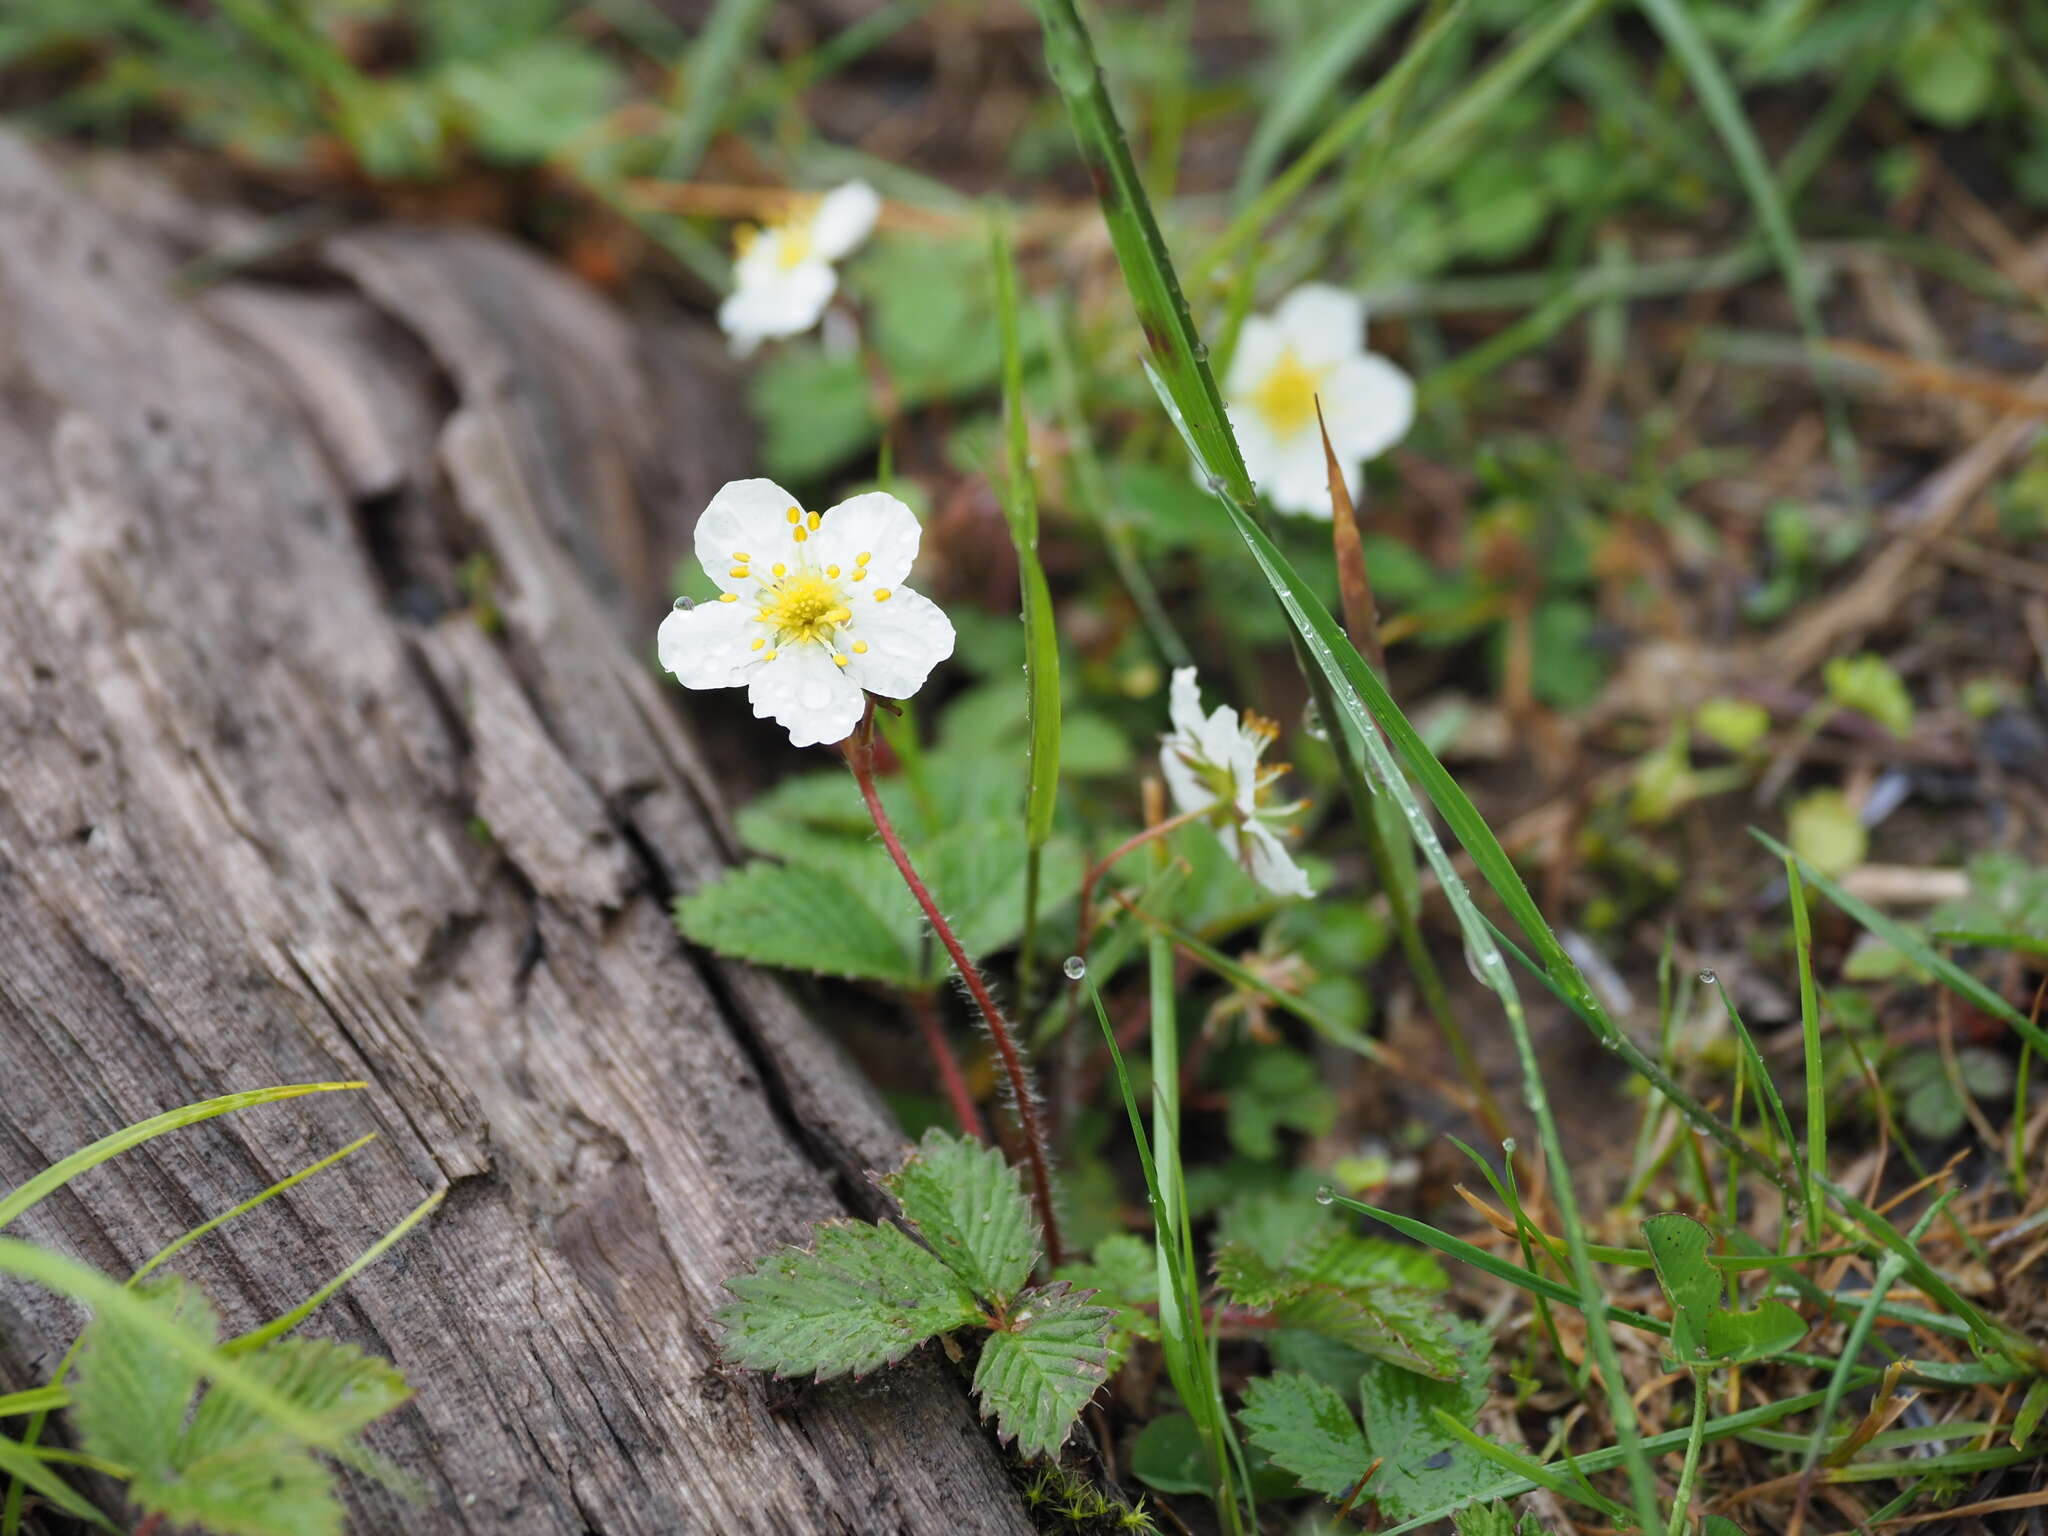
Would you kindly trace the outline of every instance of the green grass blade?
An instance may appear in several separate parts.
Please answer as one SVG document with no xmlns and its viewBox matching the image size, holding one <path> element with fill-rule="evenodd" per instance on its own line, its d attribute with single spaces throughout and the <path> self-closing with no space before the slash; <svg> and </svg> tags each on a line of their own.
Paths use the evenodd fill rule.
<svg viewBox="0 0 2048 1536">
<path fill-rule="evenodd" d="M 1513 1448 L 1487 1438 L 1439 1408 L 1432 1412 L 1438 1428 L 1465 1444 L 1478 1455 L 1534 1487 L 1544 1488 L 1560 1497 L 1593 1508 L 1624 1529 L 1632 1520 L 1628 1509 L 1594 1490 L 1582 1477 L 1558 1473 L 1555 1464 L 1544 1464 Z M 1567 1473 L 1579 1473 L 1578 1462 L 1566 1463 Z"/>
<path fill-rule="evenodd" d="M 223 1353 L 232 1356 L 246 1353 L 289 1333 L 352 1280 L 366 1269 L 437 1208 L 447 1196 L 446 1187 L 432 1193 L 354 1260 L 295 1307 L 267 1323 L 224 1344 Z"/>
<path fill-rule="evenodd" d="M 5 1228 L 52 1193 L 86 1171 L 131 1148 L 173 1130 L 253 1106 L 319 1093 L 364 1088 L 363 1081 L 287 1085 L 222 1096 L 182 1107 L 131 1125 L 66 1157 L 0 1198 L 0 1230 Z"/>
<path fill-rule="evenodd" d="M 348 1434 L 292 1403 L 262 1379 L 212 1345 L 200 1343 L 191 1334 L 169 1322 L 158 1311 L 121 1284 L 76 1261 L 15 1239 L 0 1238 L 0 1272 L 17 1276 L 89 1307 L 97 1316 L 110 1317 L 148 1337 L 210 1378 L 216 1388 L 241 1399 L 300 1442 L 323 1449 L 354 1463 L 362 1458 L 350 1445 Z"/>
<path fill-rule="evenodd" d="M 1823 1224 L 1818 1202 L 1818 1183 L 1827 1173 L 1827 1111 L 1825 1073 L 1820 1041 L 1819 1005 L 1812 961 L 1812 928 L 1797 862 L 1788 858 L 1786 862 L 1798 974 L 1804 1081 L 1806 1153 L 1804 1164 L 1805 1202 L 1809 1226 L 1809 1241 L 1822 1242 Z"/>
<path fill-rule="evenodd" d="M 1795 862 L 1803 878 L 1860 925 L 1919 965 L 1978 1009 L 2011 1025 L 2038 1052 L 2048 1052 L 2048 1032 L 1978 979 L 1926 943 L 1916 934 L 1850 893 L 1776 839 L 1754 827 L 1751 834 L 1786 861 Z"/>
<path fill-rule="evenodd" d="M 1028 775 L 1026 803 L 1027 866 L 1024 922 L 1018 961 L 1020 987 L 1027 1009 L 1035 993 L 1041 852 L 1052 834 L 1058 793 L 1061 739 L 1060 666 L 1058 635 L 1048 585 L 1038 551 L 1038 514 L 1032 472 L 1029 423 L 1023 396 L 1023 354 L 1016 270 L 1007 217 L 995 208 L 989 222 L 1002 360 L 1002 392 L 1006 431 L 1006 465 L 1002 501 L 1018 562 L 1026 660 Z"/>
<path fill-rule="evenodd" d="M 1281 80 L 1252 134 L 1235 184 L 1234 200 L 1242 206 L 1266 183 L 1287 144 L 1339 86 L 1345 74 L 1416 0 L 1360 0 L 1347 11 L 1341 11 Z"/>
<path fill-rule="evenodd" d="M 720 0 L 677 80 L 682 92 L 681 108 L 670 144 L 661 164 L 661 176 L 670 181 L 688 181 L 697 169 L 718 128 L 730 92 L 740 76 L 743 57 L 753 45 L 770 10 L 769 0 Z"/>
<path fill-rule="evenodd" d="M 1735 92 L 1712 48 L 1696 24 L 1685 0 L 1638 0 L 1643 9 L 1689 77 L 1704 109 L 1727 149 L 1775 255 L 1797 318 L 1810 348 L 1817 356 L 1827 341 L 1818 298 L 1781 190 Z M 1853 501 L 1861 499 L 1861 474 L 1839 388 L 1824 374 L 1818 377 L 1833 456 L 1845 490 Z"/>
<path fill-rule="evenodd" d="M 1316 175 L 1346 150 L 1405 94 L 1416 75 L 1463 21 L 1469 0 L 1452 0 L 1408 48 L 1403 57 L 1337 118 L 1291 164 L 1233 218 L 1225 230 L 1192 264 L 1191 271 L 1199 281 L 1239 254 L 1306 188 Z M 1041 0 L 1042 12 L 1066 0 Z"/>
<path fill-rule="evenodd" d="M 16 1480 L 17 1485 L 32 1489 L 51 1504 L 77 1519 L 111 1532 L 119 1532 L 120 1528 L 93 1504 L 75 1491 L 50 1469 L 41 1458 L 27 1447 L 11 1439 L 0 1435 L 0 1472 Z"/>
<path fill-rule="evenodd" d="M 1739 1039 L 1744 1059 L 1772 1116 L 1765 1124 L 1789 1157 L 1797 1146 L 1783 1101 L 1761 1052 L 1727 989 L 1717 979 L 1712 988 L 1719 993 L 1726 1014 Z"/>
</svg>

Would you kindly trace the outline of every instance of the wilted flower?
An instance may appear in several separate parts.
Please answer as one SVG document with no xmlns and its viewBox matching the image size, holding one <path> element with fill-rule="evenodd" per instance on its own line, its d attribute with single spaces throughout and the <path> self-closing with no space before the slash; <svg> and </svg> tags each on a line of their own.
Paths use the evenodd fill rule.
<svg viewBox="0 0 2048 1536">
<path fill-rule="evenodd" d="M 1383 452 L 1406 435 L 1414 416 L 1414 382 L 1390 360 L 1364 349 L 1364 305 L 1356 295 L 1328 285 L 1307 284 L 1291 292 L 1269 316 L 1252 316 L 1245 321 L 1225 382 L 1226 405 L 1248 470 L 1265 500 L 1276 509 L 1328 519 L 1333 515 L 1326 462 L 1315 411 L 1319 399 L 1332 446 L 1354 497 L 1359 493 L 1361 464 Z"/>
<path fill-rule="evenodd" d="M 749 354 L 761 340 L 801 334 L 817 323 L 838 286 L 834 263 L 858 247 L 868 236 L 880 211 L 880 198 L 865 181 L 853 181 L 825 195 L 800 201 L 783 219 L 764 228 L 743 225 L 736 235 L 735 290 L 722 303 L 718 318 L 737 355 Z"/>
<path fill-rule="evenodd" d="M 730 482 L 716 494 L 697 524 L 694 552 L 722 593 L 717 600 L 676 609 L 662 623 L 657 641 L 661 664 L 689 688 L 747 687 L 754 714 L 783 724 L 797 747 L 837 742 L 851 734 L 864 716 L 866 692 L 895 699 L 911 696 L 954 647 L 954 628 L 937 605 L 898 584 L 909 574 L 922 534 L 914 513 L 892 494 L 874 492 L 852 497 L 824 513 L 804 511 L 793 497 L 768 479 Z"/>
<path fill-rule="evenodd" d="M 1280 896 L 1313 896 L 1307 877 L 1286 849 L 1280 834 L 1286 823 L 1303 809 L 1305 802 L 1275 803 L 1272 790 L 1287 764 L 1261 765 L 1260 758 L 1279 732 L 1275 722 L 1248 712 L 1242 723 L 1234 709 L 1223 705 L 1204 717 L 1194 667 L 1176 669 L 1170 691 L 1171 732 L 1164 738 L 1160 766 L 1176 806 L 1181 813 L 1212 811 L 1207 818 L 1227 850 L 1260 885 Z"/>
</svg>

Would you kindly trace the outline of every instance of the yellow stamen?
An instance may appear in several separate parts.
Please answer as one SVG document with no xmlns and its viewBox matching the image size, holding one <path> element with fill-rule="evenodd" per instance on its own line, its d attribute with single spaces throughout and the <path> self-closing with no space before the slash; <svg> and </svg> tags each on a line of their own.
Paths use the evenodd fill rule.
<svg viewBox="0 0 2048 1536">
<path fill-rule="evenodd" d="M 731 558 L 738 563 L 749 563 L 751 560 L 751 555 L 745 552 L 734 552 Z"/>
<path fill-rule="evenodd" d="M 856 556 L 856 564 L 861 565 L 866 565 L 872 560 L 872 553 L 864 551 L 860 553 Z"/>
<path fill-rule="evenodd" d="M 830 642 L 832 630 L 851 616 L 841 603 L 837 590 L 817 574 L 800 575 L 772 593 L 770 602 L 764 609 L 763 621 L 774 629 L 780 642 Z"/>
<path fill-rule="evenodd" d="M 833 659 L 835 664 L 839 667 L 843 668 L 849 665 L 849 658 L 843 654 L 835 654 Z"/>
<path fill-rule="evenodd" d="M 737 602 L 737 595 L 730 593 L 724 593 L 719 596 L 719 601 L 726 603 Z"/>
<path fill-rule="evenodd" d="M 794 525 L 799 524 L 802 520 L 802 514 L 799 508 L 792 506 L 786 510 L 786 519 L 789 524 Z"/>
<path fill-rule="evenodd" d="M 772 574 L 778 578 L 784 577 L 787 573 L 787 565 L 780 563 L 776 563 L 771 568 Z"/>
<path fill-rule="evenodd" d="M 822 516 L 818 511 L 812 511 L 807 514 L 806 525 L 810 530 L 815 531 L 821 526 Z"/>
<path fill-rule="evenodd" d="M 1275 437 L 1292 438 L 1314 419 L 1316 398 L 1321 375 L 1302 364 L 1292 347 L 1286 347 L 1271 370 L 1252 393 L 1249 402 Z"/>
<path fill-rule="evenodd" d="M 793 529 L 792 536 L 794 541 L 798 543 L 803 543 L 808 539 L 808 534 L 804 527 L 799 526 Z"/>
<path fill-rule="evenodd" d="M 760 236 L 760 230 L 752 224 L 740 224 L 733 230 L 733 243 L 736 254 L 743 257 L 749 252 Z"/>
<path fill-rule="evenodd" d="M 879 588 L 874 593 L 874 599 L 878 602 L 887 601 L 892 594 L 891 589 L 885 588 Z"/>
<path fill-rule="evenodd" d="M 840 573 L 840 567 L 836 565 L 829 565 L 826 569 L 827 576 L 835 579 L 839 577 Z"/>
<path fill-rule="evenodd" d="M 851 574 L 851 579 L 855 581 L 861 581 L 865 579 L 867 572 L 864 568 L 856 568 Z"/>
<path fill-rule="evenodd" d="M 750 649 L 758 651 L 764 648 L 765 644 L 765 638 L 757 638 L 751 642 Z"/>
<path fill-rule="evenodd" d="M 765 661 L 771 662 L 777 658 L 778 652 L 774 650 L 768 650 L 762 658 Z"/>
<path fill-rule="evenodd" d="M 866 654 L 869 648 L 867 642 L 863 641 L 855 641 L 851 649 L 857 654 Z"/>
<path fill-rule="evenodd" d="M 750 567 L 743 565 L 732 567 L 728 574 L 733 578 L 746 580 L 750 575 Z"/>
</svg>

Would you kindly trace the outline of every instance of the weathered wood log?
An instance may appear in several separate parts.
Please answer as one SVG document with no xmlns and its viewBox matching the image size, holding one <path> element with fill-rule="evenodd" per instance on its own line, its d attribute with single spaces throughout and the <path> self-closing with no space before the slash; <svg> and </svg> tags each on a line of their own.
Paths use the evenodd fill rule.
<svg viewBox="0 0 2048 1536">
<path fill-rule="evenodd" d="M 155 1141 L 40 1206 L 15 1232 L 123 1274 L 172 1236 L 372 1128 L 373 1147 L 195 1247 L 180 1261 L 239 1329 L 292 1305 L 435 1187 L 449 1189 L 442 1209 L 312 1325 L 395 1359 L 420 1395 L 370 1437 L 429 1490 L 421 1507 L 351 1478 L 352 1529 L 370 1533 L 1027 1532 L 1003 1463 L 944 1362 L 924 1357 L 869 1383 L 785 1389 L 719 1366 L 711 1320 L 729 1274 L 824 1216 L 872 1210 L 862 1171 L 900 1157 L 902 1137 L 856 1071 L 771 978 L 685 950 L 665 907 L 731 856 L 718 782 L 646 656 L 680 534 L 717 479 L 746 468 L 715 349 L 680 318 L 636 323 L 499 238 L 453 230 L 378 228 L 328 241 L 311 277 L 180 294 L 162 222 L 104 206 L 20 140 L 0 140 L 0 1189 L 112 1129 L 192 1099 L 279 1082 L 363 1078 L 369 1090 L 264 1107 Z M 81 1321 L 72 1306 L 0 1283 L 0 1384 L 41 1381 Z"/>
</svg>

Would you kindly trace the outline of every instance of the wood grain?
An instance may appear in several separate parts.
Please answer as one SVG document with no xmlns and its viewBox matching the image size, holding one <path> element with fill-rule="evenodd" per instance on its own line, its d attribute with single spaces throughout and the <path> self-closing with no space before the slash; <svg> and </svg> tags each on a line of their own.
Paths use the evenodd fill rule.
<svg viewBox="0 0 2048 1536">
<path fill-rule="evenodd" d="M 372 1148 L 193 1248 L 181 1262 L 240 1328 L 296 1302 L 434 1188 L 449 1189 L 443 1209 L 311 1325 L 395 1358 L 421 1393 L 372 1438 L 429 1489 L 420 1507 L 349 1480 L 356 1532 L 1028 1532 L 1007 1475 L 950 1368 L 928 1355 L 873 1382 L 790 1389 L 718 1365 L 711 1320 L 726 1276 L 818 1218 L 866 1208 L 862 1170 L 900 1157 L 902 1139 L 866 1083 L 771 979 L 685 951 L 665 907 L 730 857 L 722 788 L 645 654 L 689 512 L 745 460 L 705 339 L 673 317 L 635 323 L 502 240 L 452 229 L 373 229 L 336 238 L 297 281 L 178 293 L 176 240 L 92 202 L 86 185 L 14 138 L 0 138 L 0 1188 L 111 1129 L 189 1100 L 281 1081 L 364 1077 L 370 1090 L 270 1106 L 165 1138 L 85 1177 L 23 1220 L 16 1233 L 123 1273 L 179 1231 L 372 1128 Z M 0 1382 L 40 1381 L 80 1322 L 68 1304 L 0 1284 Z"/>
</svg>

